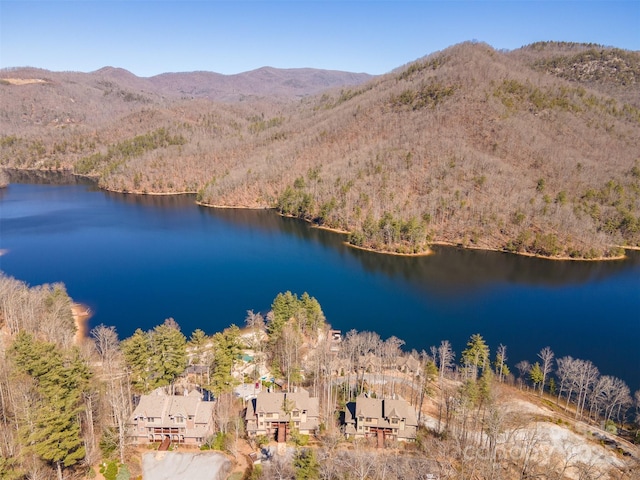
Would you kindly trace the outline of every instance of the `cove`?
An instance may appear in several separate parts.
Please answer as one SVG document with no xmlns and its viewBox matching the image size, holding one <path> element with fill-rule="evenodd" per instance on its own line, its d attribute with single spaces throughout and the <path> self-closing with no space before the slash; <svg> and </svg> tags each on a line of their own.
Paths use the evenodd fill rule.
<svg viewBox="0 0 640 480">
<path fill-rule="evenodd" d="M 115 325 L 121 338 L 131 335 L 136 328 L 149 329 L 173 316 L 187 336 L 198 327 L 211 334 L 233 323 L 242 326 L 248 310 L 267 312 L 278 292 L 308 293 L 318 299 L 329 322 L 334 328 L 377 331 L 383 339 L 394 335 L 406 342 L 405 349 L 427 350 L 445 339 L 451 341 L 458 358 L 470 335 L 480 332 L 494 352 L 499 343 L 507 345 L 508 364 L 515 373 L 515 363 L 525 359 L 535 363 L 538 350 L 549 345 L 558 357 L 566 355 L 590 360 L 605 374 L 621 377 L 634 392 L 640 385 L 640 252 L 629 252 L 626 260 L 599 262 L 559 262 L 500 253 L 434 246 L 434 255 L 422 257 L 400 257 L 357 250 L 344 245 L 344 236 L 315 228 L 303 222 L 262 210 L 215 209 L 195 206 L 193 196 L 141 196 L 104 192 L 88 181 L 48 175 L 39 183 L 36 177 L 12 177 L 12 183 L 0 192 L 0 248 L 8 252 L 0 257 L 0 270 L 31 285 L 63 281 L 74 300 L 89 305 L 94 314 L 90 325 Z"/>
</svg>

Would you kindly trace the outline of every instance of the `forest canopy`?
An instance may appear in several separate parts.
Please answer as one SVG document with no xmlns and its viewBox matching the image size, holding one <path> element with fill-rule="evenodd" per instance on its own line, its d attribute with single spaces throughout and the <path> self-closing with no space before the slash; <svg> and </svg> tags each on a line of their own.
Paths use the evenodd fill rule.
<svg viewBox="0 0 640 480">
<path fill-rule="evenodd" d="M 122 77 L 107 69 L 90 74 L 12 71 L 12 77 L 45 76 L 46 82 L 21 84 L 0 83 L 1 166 L 17 168 L 66 169 L 97 178 L 101 187 L 122 192 L 155 193 L 192 192 L 206 205 L 271 208 L 325 227 L 349 232 L 351 244 L 376 250 L 411 254 L 427 252 L 429 243 L 438 242 L 551 257 L 594 258 L 619 256 L 622 246 L 640 246 L 640 101 L 638 90 L 640 55 L 634 52 L 588 44 L 541 42 L 509 52 L 497 51 L 484 43 L 469 42 L 453 46 L 378 77 L 337 75 L 330 84 L 343 86 L 294 98 L 282 93 L 282 85 L 267 84 L 275 94 L 214 98 L 209 84 L 188 98 L 179 93 L 180 74 L 170 86 L 131 76 Z M 291 84 L 302 85 L 313 80 L 306 76 Z"/>
</svg>

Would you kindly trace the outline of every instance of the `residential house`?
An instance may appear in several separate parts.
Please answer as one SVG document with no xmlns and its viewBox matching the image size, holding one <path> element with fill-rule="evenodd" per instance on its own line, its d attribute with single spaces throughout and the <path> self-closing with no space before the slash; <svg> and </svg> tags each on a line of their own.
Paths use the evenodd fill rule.
<svg viewBox="0 0 640 480">
<path fill-rule="evenodd" d="M 253 437 L 261 435 L 274 436 L 280 442 L 286 442 L 292 428 L 302 434 L 313 434 L 319 426 L 319 399 L 311 396 L 307 390 L 298 387 L 294 392 L 277 392 L 263 391 L 257 394 L 255 398 L 249 400 L 245 415 L 248 436 Z"/>
<path fill-rule="evenodd" d="M 370 352 L 365 355 L 361 355 L 358 360 L 357 369 L 366 372 L 377 372 L 381 371 L 383 366 L 381 358 L 377 355 L 371 352 Z"/>
<path fill-rule="evenodd" d="M 412 355 L 406 355 L 398 356 L 396 361 L 397 369 L 401 372 L 412 376 L 416 376 L 420 374 L 421 366 L 421 362 L 416 358 Z"/>
<path fill-rule="evenodd" d="M 418 423 L 415 409 L 402 398 L 371 398 L 365 395 L 359 395 L 355 401 L 347 404 L 345 414 L 345 433 L 348 437 L 363 438 L 373 437 L 377 438 L 378 446 L 382 448 L 385 440 L 410 441 L 415 441 Z"/>
<path fill-rule="evenodd" d="M 136 444 L 143 444 L 167 441 L 189 445 L 202 445 L 213 433 L 213 402 L 203 400 L 202 394 L 195 390 L 185 395 L 167 395 L 158 390 L 153 394 L 142 396 L 129 421 L 129 435 Z"/>
<path fill-rule="evenodd" d="M 342 341 L 342 335 L 340 330 L 330 329 L 327 333 L 327 338 L 329 342 L 330 348 L 329 346 L 330 352 L 337 354 L 340 350 L 340 346 Z"/>
</svg>

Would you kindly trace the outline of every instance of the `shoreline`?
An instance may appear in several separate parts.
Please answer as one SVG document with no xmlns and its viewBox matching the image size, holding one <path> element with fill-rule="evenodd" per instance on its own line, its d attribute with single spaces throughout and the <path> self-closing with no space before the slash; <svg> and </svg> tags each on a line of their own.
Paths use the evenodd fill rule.
<svg viewBox="0 0 640 480">
<path fill-rule="evenodd" d="M 102 190 L 112 193 L 116 193 L 126 195 L 133 195 L 156 196 L 167 196 L 190 195 L 197 195 L 196 191 L 167 192 L 155 192 L 133 191 L 123 191 L 109 188 L 104 186 L 96 185 Z M 88 176 L 82 176 L 85 178 L 89 178 L 93 180 L 97 180 L 96 178 Z"/>
<path fill-rule="evenodd" d="M 88 320 L 92 317 L 92 313 L 89 307 L 84 304 L 74 302 L 71 306 L 72 317 L 73 317 L 76 328 L 76 332 L 74 336 L 74 343 L 78 345 L 88 338 L 89 331 L 88 326 Z"/>
<path fill-rule="evenodd" d="M 545 260 L 560 261 L 590 262 L 611 261 L 625 260 L 624 259 L 628 258 L 626 254 L 610 257 L 579 258 L 564 256 L 557 256 L 553 257 L 525 252 L 514 252 L 499 248 L 470 246 L 465 246 L 453 242 L 439 241 L 435 241 L 430 244 L 448 247 L 452 247 L 469 250 L 473 250 L 495 252 Z M 640 247 L 636 248 L 628 247 L 619 247 L 623 249 L 640 250 Z"/>
<path fill-rule="evenodd" d="M 421 257 L 434 255 L 435 251 L 429 247 L 425 250 L 421 252 L 413 253 L 407 253 L 388 251 L 383 251 L 374 249 L 369 247 L 359 246 L 352 244 L 347 241 L 345 241 L 342 243 L 348 247 L 369 252 L 382 254 L 395 256 L 412 257 Z"/>
<path fill-rule="evenodd" d="M 273 207 L 257 207 L 241 206 L 219 205 L 211 204 L 196 200 L 195 203 L 198 206 L 209 208 L 219 209 L 240 210 L 273 210 Z"/>
<path fill-rule="evenodd" d="M 566 256 L 547 256 L 525 252 L 515 252 L 497 247 L 481 247 L 465 245 L 456 242 L 436 241 L 428 243 L 426 251 L 417 253 L 402 253 L 357 246 L 345 241 L 346 246 L 379 254 L 401 256 L 429 256 L 437 253 L 430 247 L 436 245 L 463 249 L 496 252 L 546 260 L 582 262 L 617 261 L 628 258 L 626 253 L 611 257 L 577 258 Z M 198 195 L 195 191 L 173 192 L 155 192 L 123 191 L 100 186 L 98 182 L 98 177 L 90 175 L 77 174 L 65 168 L 57 169 L 12 168 L 13 170 L 22 171 L 67 172 L 74 176 L 90 179 L 95 181 L 98 188 L 112 193 L 157 196 L 190 195 Z M 202 207 L 220 209 L 265 210 L 275 210 L 275 207 L 257 207 L 222 205 L 211 204 L 196 200 L 194 204 Z M 340 229 L 328 227 L 316 224 L 309 220 L 291 215 L 286 215 L 275 212 L 281 217 L 292 218 L 300 220 L 310 224 L 312 228 L 316 228 L 340 234 L 347 235 L 351 232 Z M 635 250 L 640 251 L 640 247 L 620 246 L 623 250 Z"/>
</svg>

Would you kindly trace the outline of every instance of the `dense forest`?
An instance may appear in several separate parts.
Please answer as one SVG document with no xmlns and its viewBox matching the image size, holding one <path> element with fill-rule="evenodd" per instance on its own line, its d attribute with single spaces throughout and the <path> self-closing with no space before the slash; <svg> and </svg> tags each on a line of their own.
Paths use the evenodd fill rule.
<svg viewBox="0 0 640 480">
<path fill-rule="evenodd" d="M 202 204 L 257 208 L 276 208 L 279 212 L 350 233 L 349 241 L 357 246 L 402 253 L 421 253 L 434 241 L 552 257 L 593 258 L 620 255 L 620 246 L 640 246 L 640 134 L 640 53 L 595 45 L 547 42 L 530 45 L 514 51 L 497 51 L 485 44 L 468 42 L 454 46 L 377 77 L 329 72 L 262 70 L 236 78 L 204 73 L 164 75 L 143 80 L 123 70 L 108 68 L 88 74 L 22 69 L 0 71 L 0 161 L 3 166 L 24 169 L 67 169 L 97 178 L 103 188 L 126 192 L 155 193 L 193 192 Z M 292 88 L 307 83 L 313 88 Z"/>
<path fill-rule="evenodd" d="M 245 438 L 242 401 L 232 391 L 242 380 L 257 382 L 264 367 L 278 382 L 265 381 L 269 388 L 294 389 L 300 385 L 320 400 L 320 428 L 316 435 L 291 435 L 292 457 L 278 456 L 262 466 L 247 465 L 242 478 L 405 479 L 431 478 L 450 479 L 492 478 L 496 479 L 531 478 L 632 479 L 639 466 L 640 454 L 633 442 L 640 443 L 640 391 L 633 396 L 623 380 L 600 373 L 592 362 L 567 356 L 557 359 L 549 347 L 542 348 L 535 359 L 510 362 L 505 344 L 492 352 L 480 333 L 470 337 L 464 350 L 457 356 L 448 340 L 420 352 L 402 350 L 403 341 L 395 337 L 383 339 L 373 332 L 348 331 L 337 348 L 325 339 L 330 328 L 316 299 L 305 293 L 299 296 L 290 292 L 277 294 L 266 316 L 248 310 L 242 329 L 234 325 L 210 336 L 197 329 L 187 338 L 172 318 L 147 331 L 138 330 L 130 337 L 120 341 L 114 328 L 102 325 L 93 328 L 87 338 L 76 339 L 71 300 L 61 284 L 32 287 L 9 277 L 0 276 L 0 477 L 8 479 L 93 478 L 100 465 L 104 478 L 140 478 L 140 455 L 147 450 L 133 444 L 127 428 L 138 396 L 159 389 L 170 395 L 197 387 L 215 394 L 213 413 L 215 432 L 201 448 L 223 450 L 235 464 L 242 465 L 243 444 L 252 449 L 274 442 L 270 438 Z M 345 440 L 340 427 L 340 411 L 362 391 L 382 398 L 400 395 L 416 408 L 421 425 L 415 443 L 394 443 L 379 451 L 369 440 Z M 195 380 L 184 373 L 188 366 L 202 366 Z"/>
</svg>

